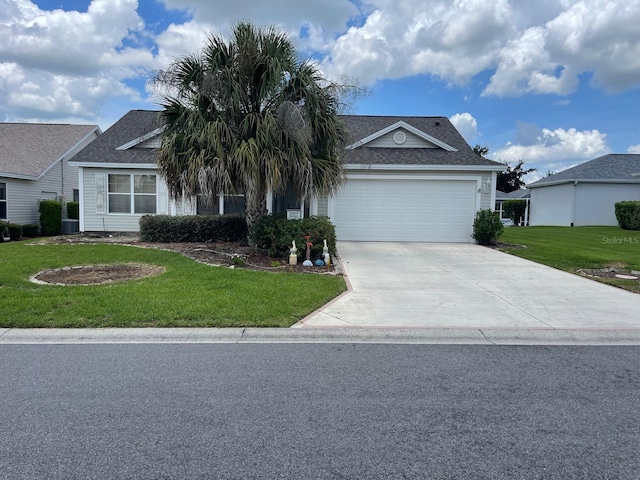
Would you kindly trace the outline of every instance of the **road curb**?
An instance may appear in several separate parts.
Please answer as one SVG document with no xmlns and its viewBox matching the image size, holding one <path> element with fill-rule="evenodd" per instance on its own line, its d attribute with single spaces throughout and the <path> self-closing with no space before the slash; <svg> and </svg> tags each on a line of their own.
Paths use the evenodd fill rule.
<svg viewBox="0 0 640 480">
<path fill-rule="evenodd" d="M 310 329 L 272 328 L 140 328 L 136 329 L 116 328 L 98 329 L 0 329 L 0 344 L 76 344 L 207 343 L 364 343 L 387 344 L 441 344 L 506 345 L 640 345 L 640 330 L 585 330 L 521 329 L 517 330 L 495 329 L 465 329 L 383 328 L 316 328 Z"/>
</svg>

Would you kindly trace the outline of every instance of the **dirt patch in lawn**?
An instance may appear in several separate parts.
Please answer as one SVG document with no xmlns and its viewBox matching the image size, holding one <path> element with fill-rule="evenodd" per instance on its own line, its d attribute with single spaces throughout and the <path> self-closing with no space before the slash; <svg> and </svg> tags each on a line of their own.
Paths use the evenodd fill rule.
<svg viewBox="0 0 640 480">
<path fill-rule="evenodd" d="M 277 272 L 291 272 L 321 274 L 340 274 L 341 272 L 336 265 L 317 267 L 303 267 L 304 256 L 298 255 L 298 264 L 293 266 L 288 264 L 288 259 L 272 258 L 257 249 L 242 242 L 181 243 L 152 243 L 140 241 L 137 236 L 127 235 L 115 235 L 93 236 L 75 235 L 55 237 L 45 240 L 44 243 L 72 244 L 102 243 L 128 245 L 144 248 L 153 248 L 176 252 L 204 264 L 229 268 L 240 268 L 254 270 Z"/>
<path fill-rule="evenodd" d="M 39 283 L 61 285 L 94 285 L 145 278 L 157 275 L 164 273 L 165 268 L 160 266 L 147 264 L 109 264 L 66 267 L 39 272 L 30 279 L 34 282 Z"/>
</svg>

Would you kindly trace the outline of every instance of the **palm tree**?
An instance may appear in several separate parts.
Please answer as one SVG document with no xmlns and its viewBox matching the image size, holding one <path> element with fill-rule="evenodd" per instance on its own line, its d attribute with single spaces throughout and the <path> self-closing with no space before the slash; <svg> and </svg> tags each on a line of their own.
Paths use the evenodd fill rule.
<svg viewBox="0 0 640 480">
<path fill-rule="evenodd" d="M 201 52 L 176 59 L 168 68 L 157 75 L 155 85 L 163 91 L 161 103 L 164 129 L 157 162 L 160 172 L 166 181 L 172 198 L 199 195 L 211 202 L 219 193 L 244 193 L 248 226 L 267 213 L 266 192 L 282 193 L 290 184 L 301 198 L 308 198 L 311 194 L 330 193 L 336 189 L 343 176 L 339 157 L 346 137 L 344 127 L 338 115 L 341 86 L 327 81 L 309 60 L 300 60 L 287 34 L 274 27 L 258 28 L 249 23 L 241 22 L 234 26 L 228 43 L 219 35 L 210 35 Z"/>
</svg>

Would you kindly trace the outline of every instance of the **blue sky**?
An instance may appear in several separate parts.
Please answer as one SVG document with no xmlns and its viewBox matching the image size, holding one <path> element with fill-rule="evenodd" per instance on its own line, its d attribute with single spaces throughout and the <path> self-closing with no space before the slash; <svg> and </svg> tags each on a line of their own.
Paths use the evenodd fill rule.
<svg viewBox="0 0 640 480">
<path fill-rule="evenodd" d="M 444 115 L 451 119 L 470 144 L 488 145 L 491 159 L 515 162 L 521 159 L 539 170 L 528 179 L 532 181 L 549 170 L 558 171 L 608 153 L 640 153 L 640 0 L 402 0 L 275 0 L 259 2 L 252 0 L 92 0 L 4 0 L 7 6 L 0 10 L 0 121 L 93 123 L 105 129 L 132 108 L 156 108 L 155 99 L 146 82 L 154 70 L 162 69 L 175 57 L 197 50 L 209 30 L 225 34 L 232 22 L 245 18 L 259 25 L 275 24 L 290 33 L 300 52 L 317 60 L 323 72 L 332 79 L 347 78 L 369 88 L 370 94 L 353 105 L 353 113 L 377 115 Z"/>
</svg>

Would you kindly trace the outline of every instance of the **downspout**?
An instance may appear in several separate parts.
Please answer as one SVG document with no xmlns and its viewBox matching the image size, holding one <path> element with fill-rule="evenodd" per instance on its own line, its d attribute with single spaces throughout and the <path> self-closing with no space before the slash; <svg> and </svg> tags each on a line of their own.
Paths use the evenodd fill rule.
<svg viewBox="0 0 640 480">
<path fill-rule="evenodd" d="M 573 191 L 572 210 L 572 214 L 570 226 L 573 227 L 575 226 L 575 218 L 576 198 L 576 187 L 578 183 L 577 179 L 573 184 Z"/>
</svg>

